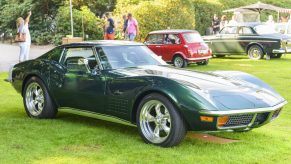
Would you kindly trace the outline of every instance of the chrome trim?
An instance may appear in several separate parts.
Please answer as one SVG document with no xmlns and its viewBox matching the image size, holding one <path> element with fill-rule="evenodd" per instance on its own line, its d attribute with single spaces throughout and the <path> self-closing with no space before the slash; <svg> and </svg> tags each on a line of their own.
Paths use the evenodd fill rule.
<svg viewBox="0 0 291 164">
<path fill-rule="evenodd" d="M 74 108 L 68 107 L 61 107 L 57 109 L 60 110 L 63 112 L 74 114 L 87 117 L 94 118 L 98 119 L 112 122 L 126 125 L 136 127 L 136 125 L 128 121 L 114 116 L 110 116 L 105 114 L 96 113 L 96 112 L 82 110 Z"/>
<path fill-rule="evenodd" d="M 198 60 L 209 59 L 213 57 L 211 56 L 205 56 L 207 57 L 194 58 L 184 58 L 187 60 L 194 61 Z"/>
<path fill-rule="evenodd" d="M 232 110 L 224 111 L 217 111 L 203 110 L 199 112 L 200 114 L 211 115 L 217 116 L 226 115 L 240 114 L 253 113 L 270 112 L 275 111 L 277 109 L 281 108 L 289 102 L 285 101 L 272 107 L 263 108 L 247 109 Z"/>
<path fill-rule="evenodd" d="M 291 48 L 285 48 L 287 49 L 281 48 L 283 49 L 274 49 L 273 48 L 272 53 L 291 53 Z"/>
</svg>

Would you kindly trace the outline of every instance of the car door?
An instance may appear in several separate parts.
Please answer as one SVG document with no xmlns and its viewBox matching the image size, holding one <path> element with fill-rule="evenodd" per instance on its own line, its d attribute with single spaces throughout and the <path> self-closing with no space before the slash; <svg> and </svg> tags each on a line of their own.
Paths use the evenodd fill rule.
<svg viewBox="0 0 291 164">
<path fill-rule="evenodd" d="M 235 26 L 226 26 L 220 33 L 220 42 L 218 42 L 217 48 L 221 50 L 219 51 L 222 53 L 228 54 L 233 53 L 237 53 L 238 36 L 237 31 L 237 27 Z M 221 48 L 218 48 L 219 47 Z"/>
<path fill-rule="evenodd" d="M 59 64 L 51 68 L 51 77 L 50 84 L 53 93 L 60 107 L 68 107 L 100 113 L 104 113 L 105 81 L 103 75 L 99 73 L 98 69 L 100 68 L 96 58 L 96 51 L 92 47 L 82 46 L 77 46 L 75 47 L 65 47 L 62 57 Z"/>
<path fill-rule="evenodd" d="M 171 62 L 173 60 L 173 56 L 174 56 L 176 52 L 178 52 L 184 48 L 182 47 L 181 46 L 181 42 L 180 38 L 178 34 L 165 34 L 164 37 L 164 44 L 160 47 L 162 47 L 162 57 L 164 61 Z M 180 53 L 182 53 L 181 51 Z"/>
<path fill-rule="evenodd" d="M 148 48 L 150 48 L 153 52 L 159 56 L 162 56 L 162 52 L 163 38 L 163 34 L 149 34 L 149 35 L 144 43 L 146 44 Z"/>
<path fill-rule="evenodd" d="M 254 37 L 255 36 L 257 36 L 253 30 L 249 27 L 241 26 L 243 27 L 239 27 L 238 32 L 239 36 L 238 34 L 238 39 L 239 41 L 237 45 L 237 49 L 238 53 L 246 53 L 247 46 L 251 43 L 256 42 L 256 39 L 259 39 Z"/>
</svg>

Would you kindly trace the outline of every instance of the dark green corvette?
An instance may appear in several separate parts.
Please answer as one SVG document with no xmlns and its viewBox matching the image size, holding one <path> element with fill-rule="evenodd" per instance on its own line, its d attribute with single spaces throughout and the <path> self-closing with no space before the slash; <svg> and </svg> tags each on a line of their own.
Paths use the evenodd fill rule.
<svg viewBox="0 0 291 164">
<path fill-rule="evenodd" d="M 59 110 L 69 111 L 88 116 L 112 117 L 137 126 L 140 133 L 145 142 L 165 147 L 177 145 L 182 141 L 187 131 L 246 131 L 263 125 L 275 119 L 279 114 L 282 108 L 287 102 L 269 86 L 255 77 L 246 73 L 233 71 L 199 72 L 173 68 L 152 53 L 146 46 L 137 43 L 121 41 L 95 41 L 97 42 L 79 43 L 59 46 L 36 59 L 28 61 L 15 65 L 12 72 L 12 84 L 17 91 L 22 94 L 26 112 L 32 118 L 54 118 Z"/>
<path fill-rule="evenodd" d="M 226 55 L 235 55 L 248 54 L 250 59 L 262 59 L 266 54 L 271 57 L 276 58 L 281 58 L 282 54 L 291 53 L 291 39 L 289 36 L 279 33 L 275 31 L 275 27 L 269 25 L 258 23 L 242 23 L 244 24 L 233 25 L 227 26 L 222 29 L 219 34 L 210 36 L 202 37 L 205 41 L 212 50 L 213 54 L 218 57 L 222 57 Z"/>
</svg>

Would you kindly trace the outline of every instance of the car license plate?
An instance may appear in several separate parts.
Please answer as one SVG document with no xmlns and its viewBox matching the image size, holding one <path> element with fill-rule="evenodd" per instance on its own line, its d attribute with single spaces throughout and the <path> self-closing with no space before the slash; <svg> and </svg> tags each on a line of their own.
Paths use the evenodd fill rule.
<svg viewBox="0 0 291 164">
<path fill-rule="evenodd" d="M 198 53 L 201 54 L 208 54 L 208 50 L 198 50 Z"/>
</svg>

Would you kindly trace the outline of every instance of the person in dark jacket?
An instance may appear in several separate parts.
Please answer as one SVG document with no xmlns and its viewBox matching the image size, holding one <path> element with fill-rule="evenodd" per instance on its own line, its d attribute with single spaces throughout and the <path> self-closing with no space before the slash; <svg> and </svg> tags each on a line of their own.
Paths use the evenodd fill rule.
<svg viewBox="0 0 291 164">
<path fill-rule="evenodd" d="M 217 15 L 215 13 L 212 21 L 212 24 L 213 34 L 217 34 L 220 30 L 220 21 Z"/>
<path fill-rule="evenodd" d="M 115 36 L 115 32 L 114 30 L 115 26 L 114 21 L 110 13 L 109 12 L 105 14 L 107 21 L 105 25 L 105 29 L 104 40 L 114 40 Z"/>
</svg>

